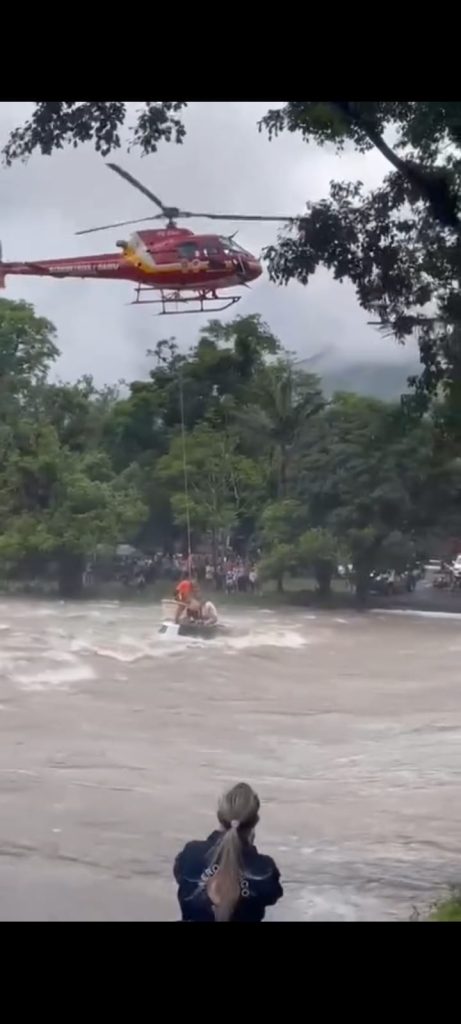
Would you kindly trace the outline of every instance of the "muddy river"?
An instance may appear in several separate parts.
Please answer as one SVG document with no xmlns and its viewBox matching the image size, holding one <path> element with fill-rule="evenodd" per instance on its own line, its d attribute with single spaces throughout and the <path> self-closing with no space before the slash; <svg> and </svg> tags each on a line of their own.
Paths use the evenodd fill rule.
<svg viewBox="0 0 461 1024">
<path fill-rule="evenodd" d="M 6 600 L 0 602 L 0 920 L 176 920 L 178 915 L 171 871 L 173 857 L 186 839 L 203 837 L 213 830 L 216 798 L 229 785 L 244 779 L 257 788 L 263 804 L 257 844 L 278 861 L 286 897 L 268 916 L 274 920 L 402 920 L 427 907 L 448 884 L 461 881 L 461 617 L 376 613 L 340 616 L 264 610 L 224 614 L 229 633 L 215 641 L 167 640 L 159 634 L 160 608 L 110 603 L 69 604 Z"/>
</svg>

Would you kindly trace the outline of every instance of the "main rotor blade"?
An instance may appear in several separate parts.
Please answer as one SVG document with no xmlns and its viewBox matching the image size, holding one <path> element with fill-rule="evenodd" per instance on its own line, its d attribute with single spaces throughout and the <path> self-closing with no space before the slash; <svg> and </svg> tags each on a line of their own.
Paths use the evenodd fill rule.
<svg viewBox="0 0 461 1024">
<path fill-rule="evenodd" d="M 187 211 L 177 210 L 174 215 L 180 219 L 209 219 L 217 221 L 272 222 L 277 222 L 294 223 L 302 218 L 299 216 L 290 216 L 240 215 L 227 214 L 199 213 Z M 124 221 L 77 231 L 75 235 L 82 235 L 110 229 L 118 227 L 146 222 L 159 219 L 163 219 L 166 214 L 169 218 L 171 212 L 169 209 L 167 214 L 162 213 L 148 217 Z"/>
<path fill-rule="evenodd" d="M 293 216 L 276 216 L 254 215 L 243 215 L 204 213 L 199 213 L 179 210 L 177 214 L 178 218 L 202 218 L 216 220 L 243 221 L 293 222 L 299 219 L 299 217 Z"/>
<path fill-rule="evenodd" d="M 157 214 L 149 217 L 141 218 L 134 220 L 129 220 L 91 228 L 82 230 L 75 232 L 76 235 L 82 235 L 110 229 L 122 226 L 160 219 L 164 219 L 162 214 Z"/>
<path fill-rule="evenodd" d="M 107 166 L 156 204 L 165 215 L 168 215 L 168 211 L 160 199 L 151 191 L 141 183 L 128 172 L 123 169 L 116 164 L 112 163 L 107 163 Z"/>
</svg>

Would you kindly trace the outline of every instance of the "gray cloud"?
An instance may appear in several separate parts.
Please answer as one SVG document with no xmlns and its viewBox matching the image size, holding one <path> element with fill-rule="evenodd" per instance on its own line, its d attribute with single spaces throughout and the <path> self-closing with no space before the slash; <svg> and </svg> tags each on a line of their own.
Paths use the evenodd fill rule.
<svg viewBox="0 0 461 1024">
<path fill-rule="evenodd" d="M 157 192 L 166 203 L 219 212 L 298 214 L 308 199 L 317 199 L 326 194 L 330 178 L 361 179 L 369 188 L 377 184 L 389 168 L 378 152 L 362 156 L 350 152 L 339 159 L 332 149 L 308 146 L 295 136 L 285 134 L 270 143 L 265 134 L 258 134 L 257 121 L 269 107 L 266 103 L 194 103 L 186 113 L 188 134 L 183 146 L 162 145 L 158 153 L 147 158 L 121 151 L 117 160 Z M 101 223 L 149 215 L 149 202 L 104 167 L 104 162 L 90 146 L 58 152 L 50 158 L 35 156 L 26 164 L 0 170 L 0 230 L 5 260 L 50 258 L 113 251 L 117 230 L 86 237 L 73 237 L 76 230 Z M 56 324 L 62 354 L 57 371 L 67 380 L 91 372 L 99 384 L 143 374 L 149 368 L 144 352 L 162 338 L 174 335 L 182 347 L 193 343 L 207 316 L 155 318 L 152 307 L 129 307 L 133 291 L 130 283 L 9 278 L 5 296 L 29 300 Z M 276 287 L 265 277 L 259 280 L 223 318 L 259 311 L 286 346 L 303 357 L 325 348 L 335 348 L 339 360 L 354 361 L 361 356 L 378 362 L 405 359 L 409 354 L 368 326 L 350 285 L 335 283 L 327 273 L 320 270 L 306 289 L 294 282 L 286 288 Z M 239 241 L 256 254 L 276 239 L 276 226 L 269 224 L 237 224 Z M 23 103 L 1 103 L 0 108 L 0 142 L 2 146 L 11 128 L 24 121 L 32 105 Z M 193 223 L 196 230 L 209 230 L 209 221 Z"/>
</svg>

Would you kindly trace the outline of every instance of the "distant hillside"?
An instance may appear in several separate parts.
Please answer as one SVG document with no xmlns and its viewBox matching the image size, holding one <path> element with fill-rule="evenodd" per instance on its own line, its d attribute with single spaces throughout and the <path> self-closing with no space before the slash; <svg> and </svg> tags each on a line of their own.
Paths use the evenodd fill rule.
<svg viewBox="0 0 461 1024">
<path fill-rule="evenodd" d="M 330 397 L 335 391 L 352 391 L 360 394 L 385 400 L 393 400 L 408 391 L 407 378 L 412 375 L 420 373 L 420 365 L 417 359 L 407 363 L 391 364 L 381 364 L 361 362 L 336 367 L 331 365 L 324 368 L 319 364 L 308 368 L 321 377 L 325 394 Z"/>
</svg>

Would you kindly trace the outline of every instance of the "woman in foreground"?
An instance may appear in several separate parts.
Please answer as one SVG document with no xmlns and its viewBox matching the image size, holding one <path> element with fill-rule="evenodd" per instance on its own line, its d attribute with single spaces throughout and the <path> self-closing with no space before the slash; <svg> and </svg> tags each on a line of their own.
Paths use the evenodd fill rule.
<svg viewBox="0 0 461 1024">
<path fill-rule="evenodd" d="M 174 875 L 178 885 L 178 897 L 183 921 L 200 921 L 219 922 L 226 921 L 259 922 L 264 919 L 266 907 L 275 904 L 283 895 L 279 872 L 272 858 L 259 853 L 254 844 L 254 832 L 259 819 L 260 800 L 247 783 L 239 783 L 220 799 L 217 815 L 221 830 L 212 833 L 206 840 L 189 842 L 175 860 Z"/>
</svg>

